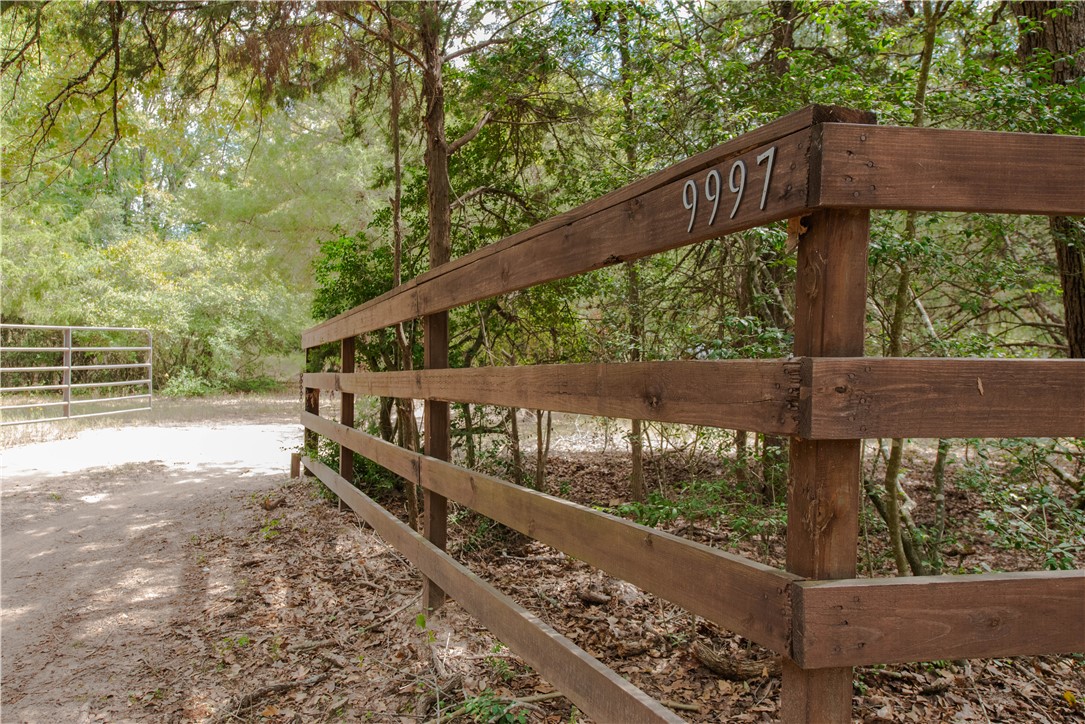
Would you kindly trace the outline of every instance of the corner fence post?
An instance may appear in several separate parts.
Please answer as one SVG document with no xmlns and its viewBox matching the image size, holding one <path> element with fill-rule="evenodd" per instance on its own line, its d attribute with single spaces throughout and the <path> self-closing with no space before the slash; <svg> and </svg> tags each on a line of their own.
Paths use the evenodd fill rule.
<svg viewBox="0 0 1085 724">
<path fill-rule="evenodd" d="M 799 356 L 857 357 L 863 355 L 867 283 L 867 255 L 869 240 L 869 210 L 828 210 L 820 210 L 802 219 L 805 230 L 799 237 L 797 276 L 794 355 Z M 808 440 L 791 438 L 787 531 L 787 571 L 812 579 L 854 578 L 857 561 L 861 440 Z M 781 696 L 784 722 L 852 722 L 852 668 L 803 669 L 785 655 Z"/>
<path fill-rule="evenodd" d="M 355 337 L 351 336 L 341 340 L 341 358 L 340 371 L 344 374 L 355 373 Z M 354 394 L 341 391 L 340 423 L 346 426 L 354 428 L 355 420 Z M 349 482 L 354 483 L 354 465 L 353 452 L 347 447 L 340 444 L 339 474 Z"/>
</svg>

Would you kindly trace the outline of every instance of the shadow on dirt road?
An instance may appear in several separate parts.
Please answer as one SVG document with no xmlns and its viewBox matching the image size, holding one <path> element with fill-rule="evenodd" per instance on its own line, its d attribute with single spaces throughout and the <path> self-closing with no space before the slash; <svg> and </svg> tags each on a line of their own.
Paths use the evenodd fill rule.
<svg viewBox="0 0 1085 724">
<path fill-rule="evenodd" d="M 155 696 L 139 686 L 148 668 L 162 665 L 159 642 L 184 603 L 184 571 L 200 564 L 192 558 L 190 539 L 242 523 L 241 512 L 248 497 L 271 491 L 286 482 L 290 451 L 300 442 L 301 428 L 295 424 L 246 424 L 89 430 L 72 439 L 21 446 L 3 451 L 0 521 L 0 601 L 3 686 L 0 698 L 0 720 L 10 722 L 124 720 L 133 697 Z"/>
</svg>

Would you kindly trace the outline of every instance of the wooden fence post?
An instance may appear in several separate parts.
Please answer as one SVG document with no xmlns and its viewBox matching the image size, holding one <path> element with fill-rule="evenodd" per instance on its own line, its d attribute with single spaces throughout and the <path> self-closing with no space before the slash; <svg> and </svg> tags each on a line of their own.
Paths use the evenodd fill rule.
<svg viewBox="0 0 1085 724">
<path fill-rule="evenodd" d="M 424 452 L 428 456 L 447 461 L 451 459 L 449 403 L 426 399 L 424 410 Z M 448 312 L 441 312 L 424 317 L 424 365 L 427 370 L 448 368 Z M 424 506 L 424 536 L 444 551 L 447 541 L 447 499 L 425 487 L 423 500 Z M 432 580 L 424 578 L 422 600 L 423 611 L 432 611 L 441 607 L 445 600 L 445 592 Z"/>
<path fill-rule="evenodd" d="M 805 230 L 799 238 L 797 275 L 794 355 L 852 357 L 863 355 L 869 225 L 869 210 L 821 210 L 801 219 Z M 856 567 L 860 489 L 860 440 L 806 440 L 792 437 L 788 492 L 787 571 L 812 579 L 854 578 Z M 794 661 L 784 657 L 781 713 L 784 722 L 851 722 L 852 668 L 801 669 Z"/>
<path fill-rule="evenodd" d="M 341 357 L 340 372 L 349 374 L 355 372 L 355 337 L 351 336 L 341 340 Z M 354 427 L 355 421 L 354 394 L 341 391 L 341 400 L 340 423 L 349 427 Z M 340 445 L 340 452 L 339 475 L 353 484 L 354 480 L 354 465 L 353 452 L 347 447 Z"/>
<path fill-rule="evenodd" d="M 316 388 L 303 387 L 303 400 L 305 412 L 315 415 L 319 415 L 320 389 Z M 308 453 L 315 458 L 317 457 L 316 453 L 318 446 L 319 438 L 316 432 L 306 429 L 304 435 L 303 444 Z M 311 371 L 310 366 L 312 361 L 315 357 L 316 348 L 308 348 L 306 351 L 306 372 Z"/>
</svg>

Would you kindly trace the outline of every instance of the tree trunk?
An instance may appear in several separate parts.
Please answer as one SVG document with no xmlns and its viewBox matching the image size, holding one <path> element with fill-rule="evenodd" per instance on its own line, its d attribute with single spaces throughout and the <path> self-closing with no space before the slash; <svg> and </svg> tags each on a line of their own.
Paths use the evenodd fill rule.
<svg viewBox="0 0 1085 724">
<path fill-rule="evenodd" d="M 941 545 L 944 537 L 946 509 L 945 484 L 945 474 L 950 448 L 950 440 L 941 437 L 938 441 L 935 465 L 933 471 L 934 488 L 933 492 L 934 504 L 934 524 L 930 542 L 927 547 L 927 556 L 932 574 L 941 574 L 943 566 L 941 551 Z"/>
<path fill-rule="evenodd" d="M 628 22 L 624 9 L 620 9 L 617 16 L 622 94 L 623 118 L 627 134 L 632 134 L 635 122 L 633 106 L 633 73 Z M 642 359 L 643 335 L 643 323 L 640 299 L 640 286 L 637 260 L 626 262 L 629 318 L 628 322 L 629 344 L 629 360 L 636 363 Z M 642 420 L 632 419 L 630 436 L 631 458 L 630 496 L 633 501 L 642 501 L 646 499 L 643 464 L 643 443 Z M 626 161 L 630 172 L 635 172 L 637 160 L 635 139 L 631 136 L 625 140 Z"/>
<path fill-rule="evenodd" d="M 1022 19 L 1022 32 L 1019 44 L 1019 52 L 1023 59 L 1044 51 L 1048 52 L 1052 61 L 1050 83 L 1062 86 L 1070 85 L 1085 76 L 1085 53 L 1081 52 L 1085 44 L 1085 4 L 1076 2 L 1055 2 L 1046 0 L 1033 2 L 1012 2 L 1011 6 L 1016 16 Z M 1056 216 L 1049 219 L 1062 287 L 1066 337 L 1069 357 L 1085 359 L 1085 223 L 1073 217 Z"/>
<path fill-rule="evenodd" d="M 1049 220 L 1055 247 L 1062 287 L 1066 334 L 1069 357 L 1078 359 L 1085 358 L 1085 223 L 1079 218 L 1056 216 Z"/>
<path fill-rule="evenodd" d="M 440 6 L 439 2 L 426 2 L 420 6 L 419 38 L 423 63 L 422 74 L 422 98 L 426 147 L 424 159 L 427 172 L 427 188 L 429 264 L 431 270 L 449 262 L 451 254 L 450 244 L 451 214 L 448 169 L 449 150 L 446 138 Z M 425 404 L 425 454 L 441 460 L 450 460 L 449 403 L 427 400 Z M 448 368 L 448 312 L 441 312 L 425 316 L 425 369 Z M 424 493 L 424 536 L 441 550 L 447 546 L 447 499 L 427 489 Z M 442 606 L 446 595 L 432 580 L 426 578 L 423 583 L 422 610 L 431 611 Z"/>
<path fill-rule="evenodd" d="M 744 430 L 735 430 L 735 448 L 736 478 L 739 483 L 746 483 L 748 479 L 748 432 Z"/>
<path fill-rule="evenodd" d="M 465 448 L 465 465 L 469 468 L 474 468 L 476 464 L 477 458 L 476 446 L 474 434 L 474 425 L 472 407 L 470 403 L 463 403 L 462 407 L 464 422 Z"/>
<path fill-rule="evenodd" d="M 390 91 L 390 128 L 393 157 L 393 174 L 394 178 L 393 195 L 391 200 L 393 247 L 393 286 L 398 287 L 402 282 L 403 231 L 402 226 L 402 160 L 400 130 L 401 102 L 394 44 L 392 40 L 391 5 L 386 8 L 389 25 L 388 30 L 389 36 L 387 44 Z M 420 449 L 418 425 L 414 415 L 413 400 L 396 399 L 397 417 L 401 433 L 400 444 L 414 452 Z M 395 324 L 395 336 L 399 359 L 399 370 L 413 370 L 413 358 L 411 348 L 406 336 L 403 323 Z"/>
<path fill-rule="evenodd" d="M 520 438 L 518 424 L 518 412 L 517 408 L 509 408 L 510 435 L 509 435 L 513 465 L 513 481 L 518 485 L 522 485 L 524 476 L 523 461 L 520 444 Z"/>
<path fill-rule="evenodd" d="M 544 411 L 540 409 L 535 409 L 536 423 L 536 457 L 535 480 L 535 489 L 545 493 L 546 455 L 546 442 L 544 438 Z"/>
<path fill-rule="evenodd" d="M 786 50 L 791 51 L 794 47 L 794 23 L 796 15 L 795 3 L 790 1 L 775 1 L 770 3 L 770 8 L 775 16 L 772 32 L 772 42 L 767 60 L 775 75 L 782 77 L 790 70 L 791 56 L 789 52 L 780 52 Z"/>
<path fill-rule="evenodd" d="M 903 540 L 899 506 L 900 500 L 898 490 L 903 452 L 903 439 L 893 439 L 891 445 L 891 450 L 888 458 L 884 480 L 885 493 L 884 498 L 884 516 L 890 538 L 890 542 L 898 574 L 902 576 L 908 575 L 910 571 Z"/>
<path fill-rule="evenodd" d="M 910 571 L 919 574 L 914 542 L 904 531 L 901 524 L 899 487 L 901 474 L 901 464 L 905 443 L 904 439 L 894 439 L 891 444 L 891 451 L 887 461 L 884 485 L 886 493 L 884 503 L 885 521 L 889 530 L 891 544 L 899 575 L 908 575 Z M 929 83 L 930 71 L 940 21 L 949 8 L 949 2 L 932 3 L 923 2 L 924 29 L 919 72 L 913 103 L 913 127 L 922 127 L 926 121 L 925 100 Z M 912 304 L 912 295 L 910 283 L 912 270 L 902 258 L 900 265 L 898 281 L 893 300 L 893 316 L 890 322 L 888 357 L 899 357 L 904 355 L 903 343 L 905 312 Z M 914 241 L 916 237 L 917 212 L 909 211 L 906 216 L 904 235 L 907 240 Z"/>
<path fill-rule="evenodd" d="M 787 462 L 788 458 L 786 437 L 772 435 L 762 435 L 762 487 L 761 494 L 764 502 L 771 504 L 784 499 L 786 495 L 787 471 Z"/>
</svg>

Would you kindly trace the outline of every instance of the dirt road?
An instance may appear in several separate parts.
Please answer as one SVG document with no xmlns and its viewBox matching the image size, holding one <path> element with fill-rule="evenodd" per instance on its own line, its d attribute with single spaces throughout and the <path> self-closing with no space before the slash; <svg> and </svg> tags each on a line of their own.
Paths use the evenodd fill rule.
<svg viewBox="0 0 1085 724">
<path fill-rule="evenodd" d="M 185 568 L 197 565 L 185 553 L 185 543 L 207 531 L 234 526 L 251 494 L 272 490 L 286 481 L 290 451 L 301 439 L 300 425 L 280 424 L 221 424 L 88 430 L 71 439 L 15 447 L 2 451 L 2 496 L 0 500 L 0 598 L 2 669 L 0 720 L 10 722 L 124 721 L 132 700 L 155 695 L 140 687 L 146 671 L 162 665 L 160 641 L 184 602 Z"/>
</svg>

